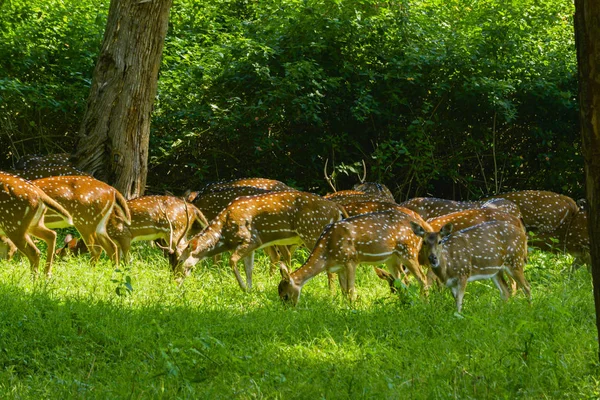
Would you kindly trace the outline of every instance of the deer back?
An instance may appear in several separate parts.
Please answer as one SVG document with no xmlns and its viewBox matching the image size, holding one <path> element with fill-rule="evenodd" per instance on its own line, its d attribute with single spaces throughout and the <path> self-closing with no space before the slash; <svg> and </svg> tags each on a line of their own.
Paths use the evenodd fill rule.
<svg viewBox="0 0 600 400">
<path fill-rule="evenodd" d="M 41 189 L 57 202 L 70 212 L 74 219 L 75 225 L 92 225 L 97 222 L 106 218 L 116 204 L 120 208 L 127 223 L 130 221 L 130 214 L 125 200 L 121 194 L 110 185 L 88 176 L 55 176 L 32 181 L 33 184 Z M 53 219 L 51 215 L 47 215 L 47 221 L 56 223 L 56 218 Z"/>
<path fill-rule="evenodd" d="M 269 191 L 285 191 L 296 190 L 280 181 L 263 178 L 242 178 L 244 179 L 239 179 L 221 182 L 213 183 L 206 186 L 199 193 L 205 193 L 231 187 L 252 187 L 262 189 Z"/>
<path fill-rule="evenodd" d="M 202 194 L 198 195 L 193 202 L 193 203 L 204 215 L 208 220 L 212 220 L 214 218 L 234 200 L 243 196 L 251 196 L 260 194 L 269 193 L 269 190 L 250 186 L 236 186 L 234 187 L 226 187 Z"/>
<path fill-rule="evenodd" d="M 448 214 L 454 212 L 480 207 L 480 204 L 473 202 L 466 202 L 426 197 L 422 197 L 418 198 L 414 198 L 400 204 L 402 206 L 418 213 L 422 218 L 426 220 Z"/>
<path fill-rule="evenodd" d="M 509 200 L 516 203 L 522 215 L 524 223 L 527 228 L 534 229 L 539 232 L 553 232 L 578 213 L 578 207 L 575 201 L 570 197 L 547 191 L 525 190 L 493 196 L 493 198 L 501 198 Z"/>
<path fill-rule="evenodd" d="M 387 186 L 383 184 L 375 182 L 363 182 L 358 184 L 354 185 L 353 190 L 375 195 L 382 199 L 382 200 L 390 202 L 395 203 L 395 199 L 392 193 Z"/>
<path fill-rule="evenodd" d="M 521 220 L 514 216 L 498 209 L 486 208 L 476 208 L 452 213 L 427 220 L 427 221 L 434 230 L 439 230 L 448 223 L 452 223 L 453 227 L 453 230 L 458 231 L 484 222 L 493 221 L 506 221 L 525 229 Z"/>
<path fill-rule="evenodd" d="M 349 216 L 355 216 L 368 213 L 374 212 L 394 210 L 398 211 L 403 212 L 418 220 L 423 221 L 420 215 L 414 211 L 404 207 L 398 205 L 393 203 L 381 201 L 366 201 L 362 202 L 357 202 L 345 204 L 343 207 L 347 212 Z"/>
</svg>

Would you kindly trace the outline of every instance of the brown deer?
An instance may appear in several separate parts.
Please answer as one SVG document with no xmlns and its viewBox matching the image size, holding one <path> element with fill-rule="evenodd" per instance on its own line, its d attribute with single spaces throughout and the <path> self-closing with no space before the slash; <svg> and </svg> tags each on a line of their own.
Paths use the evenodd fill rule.
<svg viewBox="0 0 600 400">
<path fill-rule="evenodd" d="M 116 244 L 112 241 L 107 232 L 107 223 L 112 212 L 118 210 L 127 225 L 131 222 L 131 217 L 126 200 L 117 190 L 107 184 L 88 176 L 54 176 L 33 181 L 32 183 L 41 189 L 62 206 L 74 217 L 72 223 L 66 223 L 62 219 L 48 213 L 45 218 L 46 224 L 49 228 L 63 228 L 69 226 L 74 226 L 80 234 L 91 254 L 93 262 L 97 261 L 101 253 L 101 249 L 105 250 L 109 258 L 118 266 L 118 252 Z"/>
<path fill-rule="evenodd" d="M 551 232 L 539 232 L 530 238 L 530 243 L 535 246 L 539 246 L 542 249 L 557 252 L 565 252 L 571 254 L 574 258 L 573 267 L 578 267 L 582 265 L 586 265 L 591 266 L 590 242 L 588 228 L 587 211 L 584 204 L 580 201 L 576 202 L 579 208 L 578 212 L 573 217 L 561 224 L 558 228 Z"/>
<path fill-rule="evenodd" d="M 363 170 L 363 176 L 359 178 L 360 183 L 355 185 L 354 186 L 353 190 L 346 190 L 338 191 L 334 183 L 334 172 L 330 175 L 328 174 L 327 169 L 328 160 L 327 158 L 324 168 L 324 176 L 326 181 L 333 190 L 333 193 L 328 194 L 324 197 L 343 205 L 356 202 L 365 201 L 381 201 L 395 203 L 394 197 L 390 190 L 385 185 L 374 182 L 365 182 L 367 170 L 364 160 L 362 160 Z"/>
<path fill-rule="evenodd" d="M 418 256 L 422 240 L 412 232 L 411 224 L 420 225 L 414 218 L 402 212 L 392 210 L 360 215 L 337 222 L 327 227 L 319 239 L 308 259 L 302 267 L 291 273 L 283 265 L 281 268 L 282 280 L 278 286 L 279 298 L 296 306 L 304 283 L 325 270 L 331 273 L 337 272 L 342 291 L 352 301 L 356 298 L 355 285 L 355 271 L 358 264 L 386 264 L 396 278 L 400 275 L 400 266 L 405 264 L 426 291 L 427 285 L 418 261 Z"/>
<path fill-rule="evenodd" d="M 263 188 L 251 186 L 238 186 L 237 181 L 233 181 L 236 185 L 228 187 L 222 186 L 221 188 L 194 196 L 193 203 L 206 217 L 209 221 L 213 219 L 234 200 L 243 196 L 252 196 L 272 192 Z M 279 262 L 283 261 L 286 265 L 291 266 L 291 259 L 293 250 L 292 246 L 285 246 L 281 246 L 267 247 L 262 250 L 269 256 L 271 263 L 271 274 L 274 273 Z M 265 180 L 261 179 L 254 182 L 259 185 L 266 185 Z M 216 255 L 215 261 L 221 257 Z"/>
<path fill-rule="evenodd" d="M 368 194 L 376 195 L 384 201 L 395 203 L 395 199 L 390 189 L 383 184 L 375 182 L 362 182 L 353 186 L 353 190 L 361 192 Z"/>
<path fill-rule="evenodd" d="M 230 264 L 242 290 L 250 290 L 252 285 L 253 254 L 255 250 L 274 245 L 305 244 L 311 250 L 326 224 L 340 220 L 347 215 L 340 206 L 313 194 L 299 191 L 286 191 L 239 198 L 232 202 L 215 218 L 211 221 L 206 229 L 186 243 L 182 244 L 178 263 L 174 267 L 175 274 L 180 280 L 188 274 L 193 266 L 202 259 L 231 250 Z M 237 266 L 239 259 L 244 259 L 245 266 L 246 282 L 240 276 Z"/>
<path fill-rule="evenodd" d="M 537 232 L 545 232 L 550 233 L 554 232 L 567 222 L 579 212 L 579 208 L 574 200 L 567 196 L 548 191 L 528 190 L 524 190 L 493 196 L 489 200 L 502 199 L 510 201 L 516 204 L 520 209 L 525 226 Z"/>
<path fill-rule="evenodd" d="M 455 212 L 479 208 L 488 208 L 499 209 L 508 213 L 513 214 L 516 218 L 521 218 L 519 207 L 510 201 L 505 199 L 493 199 L 481 201 L 456 201 L 437 198 L 421 197 L 412 199 L 399 204 L 404 207 L 408 208 L 418 213 L 422 218 L 426 220 Z"/>
<path fill-rule="evenodd" d="M 172 196 L 165 196 L 153 195 L 151 196 L 143 196 L 126 202 L 132 216 L 130 225 L 125 224 L 122 219 L 113 213 L 110 219 L 108 227 L 108 234 L 118 245 L 120 252 L 120 259 L 128 263 L 131 243 L 138 241 L 163 239 L 168 246 L 160 246 L 170 254 L 175 253 L 176 241 L 180 238 L 184 238 L 191 234 L 197 234 L 209 224 L 199 208 L 187 203 L 183 200 Z"/>
<path fill-rule="evenodd" d="M 40 259 L 40 252 L 33 242 L 30 235 L 40 238 L 47 244 L 46 263 L 45 273 L 51 275 L 51 270 L 56 242 L 56 233 L 45 226 L 44 221 L 44 215 L 49 208 L 68 223 L 73 223 L 72 217 L 69 212 L 40 189 L 22 178 L 0 171 L 0 235 L 5 235 L 16 248 L 28 258 L 33 275 L 37 275 Z"/>
<path fill-rule="evenodd" d="M 325 195 L 324 198 L 335 202 L 343 206 L 353 203 L 362 202 L 367 202 L 376 201 L 383 202 L 388 201 L 378 195 L 371 193 L 367 193 L 355 190 L 343 190 L 339 191 Z"/>
<path fill-rule="evenodd" d="M 455 298 L 458 312 L 462 309 L 463 298 L 467 282 L 475 280 L 492 279 L 498 288 L 503 298 L 507 299 L 510 295 L 510 291 L 500 273 L 505 270 L 517 283 L 529 299 L 530 295 L 530 286 L 525 278 L 523 270 L 527 257 L 527 236 L 522 228 L 510 222 L 504 221 L 493 221 L 482 223 L 456 232 L 451 234 L 453 228 L 451 223 L 445 224 L 441 229 L 430 232 L 415 222 L 411 224 L 414 233 L 424 239 L 420 252 L 420 259 L 425 261 L 444 284 L 450 288 Z"/>
</svg>

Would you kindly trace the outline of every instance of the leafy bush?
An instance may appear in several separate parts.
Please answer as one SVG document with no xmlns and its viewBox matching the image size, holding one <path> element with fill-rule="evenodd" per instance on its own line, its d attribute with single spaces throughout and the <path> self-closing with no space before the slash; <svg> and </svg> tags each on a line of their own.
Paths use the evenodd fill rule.
<svg viewBox="0 0 600 400">
<path fill-rule="evenodd" d="M 206 180 L 246 176 L 269 176 L 309 190 L 325 191 L 321 172 L 326 158 L 332 160 L 341 173 L 364 158 L 369 168 L 368 179 L 384 182 L 401 198 L 425 194 L 467 199 L 512 188 L 541 188 L 581 197 L 583 169 L 578 130 L 576 69 L 572 21 L 573 3 L 565 0 L 512 2 L 400 1 L 329 2 L 322 0 L 244 1 L 181 1 L 173 5 L 161 72 L 152 130 L 149 183 L 154 191 L 197 186 Z M 107 3 L 94 4 L 88 0 L 68 5 L 56 0 L 47 2 L 10 1 L 2 4 L 0 55 L 0 139 L 13 144 L 1 150 L 0 165 L 8 166 L 10 158 L 27 150 L 46 152 L 73 145 L 105 21 Z M 355 177 L 339 173 L 342 188 L 357 182 Z"/>
</svg>

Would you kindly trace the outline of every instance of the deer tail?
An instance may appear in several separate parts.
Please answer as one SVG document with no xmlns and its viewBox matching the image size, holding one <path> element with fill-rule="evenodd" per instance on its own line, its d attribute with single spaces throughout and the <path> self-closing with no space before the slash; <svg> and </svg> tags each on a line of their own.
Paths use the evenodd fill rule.
<svg viewBox="0 0 600 400">
<path fill-rule="evenodd" d="M 39 188 L 40 196 L 41 200 L 46 206 L 59 214 L 64 217 L 69 225 L 73 225 L 72 217 L 68 211 L 61 205 L 53 199 L 40 189 Z"/>
<path fill-rule="evenodd" d="M 130 225 L 131 223 L 131 216 L 130 211 L 127 204 L 127 200 L 124 197 L 119 191 L 115 189 L 115 201 L 116 199 L 115 206 L 117 207 L 121 210 L 123 215 L 123 219 L 126 225 Z"/>
</svg>

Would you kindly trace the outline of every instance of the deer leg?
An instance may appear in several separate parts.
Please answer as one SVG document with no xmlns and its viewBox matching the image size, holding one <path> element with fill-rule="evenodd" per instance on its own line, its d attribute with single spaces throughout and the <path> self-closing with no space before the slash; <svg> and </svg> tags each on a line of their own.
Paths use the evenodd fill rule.
<svg viewBox="0 0 600 400">
<path fill-rule="evenodd" d="M 348 295 L 347 281 L 346 276 L 346 271 L 341 270 L 337 272 L 339 284 L 343 295 L 346 296 Z"/>
<path fill-rule="evenodd" d="M 97 232 L 96 237 L 98 241 L 101 246 L 105 251 L 107 255 L 115 265 L 117 267 L 119 266 L 119 262 L 118 251 L 117 245 L 113 242 L 106 232 Z"/>
<path fill-rule="evenodd" d="M 452 287 L 452 291 L 456 301 L 457 310 L 460 314 L 462 307 L 463 299 L 466 287 L 467 281 L 467 277 L 460 276 L 454 287 Z"/>
<path fill-rule="evenodd" d="M 270 267 L 269 272 L 270 276 L 273 276 L 277 270 L 277 266 L 279 263 L 281 259 L 280 253 L 278 251 L 275 247 L 276 246 L 270 246 L 265 248 L 262 250 L 266 253 L 270 260 Z"/>
<path fill-rule="evenodd" d="M 500 271 L 500 272 L 491 278 L 500 292 L 500 294 L 503 300 L 507 300 L 510 297 L 511 293 L 505 280 L 504 279 L 502 271 Z"/>
<path fill-rule="evenodd" d="M 252 275 L 254 263 L 254 252 L 251 252 L 249 256 L 244 257 L 243 260 L 245 268 L 245 272 L 247 285 L 247 289 L 248 291 L 252 290 Z"/>
<path fill-rule="evenodd" d="M 531 295 L 530 290 L 530 286 L 524 275 L 523 266 L 521 265 L 517 265 L 512 268 L 507 269 L 510 275 L 512 276 L 523 291 L 530 301 Z"/>
<path fill-rule="evenodd" d="M 244 291 L 249 291 L 250 289 L 244 281 L 241 276 L 237 267 L 237 264 L 239 260 L 248 256 L 253 252 L 256 246 L 248 243 L 237 247 L 232 253 L 230 257 L 230 264 L 241 288 Z M 246 276 L 251 276 L 252 272 L 253 265 L 245 265 L 246 269 Z M 251 286 L 251 278 L 249 282 Z"/>
<path fill-rule="evenodd" d="M 348 297 L 348 299 L 352 302 L 356 300 L 355 278 L 356 268 L 357 264 L 354 262 L 347 262 L 345 266 L 346 270 L 345 272 L 346 278 L 346 290 Z"/>
<path fill-rule="evenodd" d="M 49 278 L 52 273 L 52 264 L 55 252 L 56 240 L 56 232 L 47 228 L 39 222 L 39 224 L 29 229 L 32 235 L 41 239 L 47 244 L 46 261 L 45 273 Z"/>
<path fill-rule="evenodd" d="M 9 239 L 14 243 L 18 250 L 26 256 L 30 262 L 30 266 L 33 276 L 37 276 L 40 258 L 40 252 L 31 239 L 31 238 L 27 233 L 23 233 L 22 236 L 20 234 L 14 235 L 9 236 Z M 8 231 L 7 234 L 8 237 Z"/>
<path fill-rule="evenodd" d="M 410 259 L 408 260 L 407 261 L 403 263 L 408 269 L 415 277 L 421 286 L 426 293 L 428 289 L 428 285 L 427 281 L 423 275 L 423 273 L 419 264 L 416 260 Z"/>
</svg>

